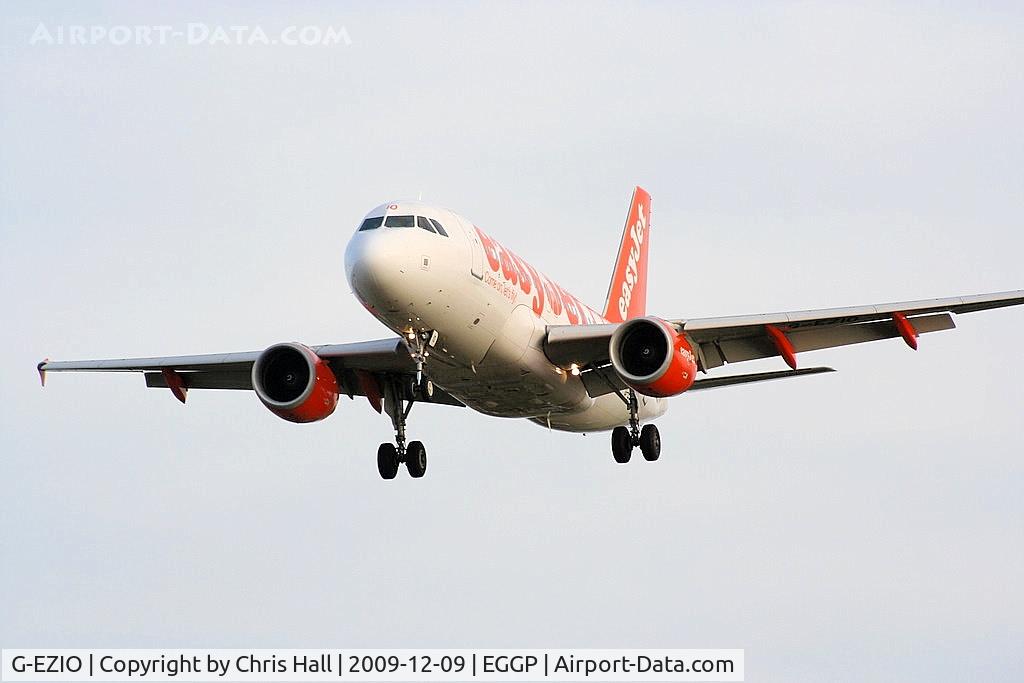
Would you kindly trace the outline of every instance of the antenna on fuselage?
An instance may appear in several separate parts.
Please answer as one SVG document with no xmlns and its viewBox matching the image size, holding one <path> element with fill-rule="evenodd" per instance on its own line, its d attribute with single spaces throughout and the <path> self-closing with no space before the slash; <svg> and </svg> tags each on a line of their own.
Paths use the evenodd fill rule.
<svg viewBox="0 0 1024 683">
<path fill-rule="evenodd" d="M 418 194 L 418 201 L 422 201 L 422 196 L 423 194 L 421 190 Z"/>
</svg>

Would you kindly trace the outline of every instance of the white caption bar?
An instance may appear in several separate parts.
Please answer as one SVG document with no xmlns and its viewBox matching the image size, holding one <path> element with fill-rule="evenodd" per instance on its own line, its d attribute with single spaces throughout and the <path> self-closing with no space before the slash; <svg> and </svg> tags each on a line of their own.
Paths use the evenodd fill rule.
<svg viewBox="0 0 1024 683">
<path fill-rule="evenodd" d="M 455 649 L 433 650 L 388 649 L 263 649 L 255 650 L 233 649 L 204 650 L 196 649 L 3 649 L 1 679 L 7 681 L 265 681 L 269 682 L 308 681 L 424 682 L 431 681 L 498 681 L 521 682 L 565 681 L 744 681 L 744 651 L 740 649 L 605 650 L 587 649 Z"/>
</svg>

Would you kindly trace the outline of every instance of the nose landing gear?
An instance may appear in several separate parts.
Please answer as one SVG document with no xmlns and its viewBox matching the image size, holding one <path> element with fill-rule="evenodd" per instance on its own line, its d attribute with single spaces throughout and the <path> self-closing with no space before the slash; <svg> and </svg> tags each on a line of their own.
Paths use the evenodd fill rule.
<svg viewBox="0 0 1024 683">
<path fill-rule="evenodd" d="M 403 462 L 412 478 L 422 478 L 427 470 L 427 455 L 425 447 L 421 441 L 412 441 L 406 444 L 406 422 L 415 400 L 431 401 L 434 391 L 433 383 L 422 373 L 424 363 L 429 354 L 428 348 L 434 346 L 438 339 L 437 331 L 410 332 L 406 337 L 406 344 L 416 368 L 415 378 L 408 376 L 396 376 L 383 383 L 382 389 L 383 409 L 391 419 L 395 434 L 395 443 L 383 443 L 378 447 L 377 461 L 379 474 L 384 479 L 394 479 Z"/>
<path fill-rule="evenodd" d="M 620 426 L 613 429 L 611 439 L 613 458 L 617 463 L 624 464 L 630 461 L 633 448 L 639 446 L 646 461 L 655 461 L 660 457 L 661 445 L 660 434 L 656 426 L 652 424 L 645 425 L 641 431 L 639 424 L 639 407 L 635 392 L 630 389 L 627 395 L 617 392 L 629 409 L 629 427 Z"/>
<path fill-rule="evenodd" d="M 428 347 L 433 347 L 436 343 L 438 339 L 438 332 L 435 330 L 422 330 L 418 331 L 411 331 L 406 334 L 406 344 L 409 350 L 410 356 L 414 362 L 416 367 L 416 384 L 422 386 L 425 390 L 430 383 L 423 376 L 422 372 L 423 366 L 429 354 Z M 432 385 L 430 385 L 430 390 L 432 394 Z"/>
</svg>

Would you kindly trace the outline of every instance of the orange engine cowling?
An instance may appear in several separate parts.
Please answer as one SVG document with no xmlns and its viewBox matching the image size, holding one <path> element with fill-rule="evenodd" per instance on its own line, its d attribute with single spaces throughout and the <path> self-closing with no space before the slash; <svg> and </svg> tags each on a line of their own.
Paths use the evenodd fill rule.
<svg viewBox="0 0 1024 683">
<path fill-rule="evenodd" d="M 257 395 L 266 407 L 281 418 L 298 423 L 312 422 L 324 419 L 333 413 L 338 402 L 339 390 L 336 378 L 327 363 L 307 347 L 297 343 L 281 343 L 269 347 L 259 355 L 252 368 L 252 384 Z"/>
<path fill-rule="evenodd" d="M 627 386 L 644 395 L 656 397 L 666 397 L 678 395 L 691 387 L 696 378 L 697 362 L 688 340 L 665 321 L 654 317 L 632 319 L 619 325 L 610 339 L 610 357 L 615 370 Z"/>
</svg>

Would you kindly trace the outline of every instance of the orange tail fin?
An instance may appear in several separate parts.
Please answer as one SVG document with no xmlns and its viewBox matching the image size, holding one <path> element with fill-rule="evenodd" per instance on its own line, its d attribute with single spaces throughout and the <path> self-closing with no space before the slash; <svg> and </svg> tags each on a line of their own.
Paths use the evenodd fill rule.
<svg viewBox="0 0 1024 683">
<path fill-rule="evenodd" d="M 620 322 L 645 315 L 651 203 L 651 197 L 646 191 L 638 186 L 634 190 L 616 260 L 603 315 L 610 322 Z"/>
</svg>

